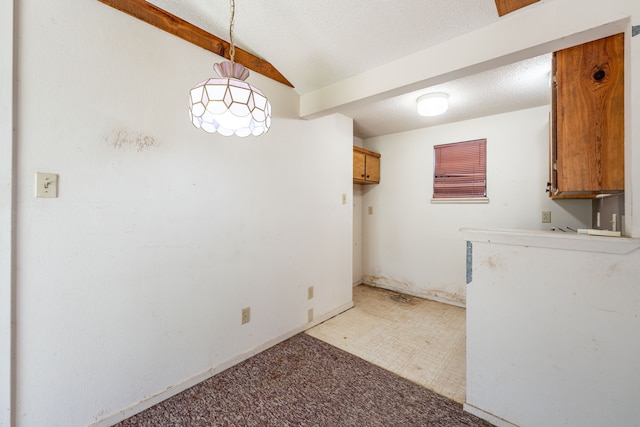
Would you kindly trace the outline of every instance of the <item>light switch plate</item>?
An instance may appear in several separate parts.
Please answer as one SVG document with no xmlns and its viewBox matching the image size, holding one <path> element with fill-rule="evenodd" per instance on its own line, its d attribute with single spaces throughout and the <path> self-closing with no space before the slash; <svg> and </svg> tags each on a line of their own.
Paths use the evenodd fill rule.
<svg viewBox="0 0 640 427">
<path fill-rule="evenodd" d="M 48 173 L 36 172 L 36 180 L 35 197 L 40 198 L 58 198 L 58 174 Z"/>
<path fill-rule="evenodd" d="M 541 216 L 541 222 L 544 223 L 551 223 L 551 211 L 542 211 Z"/>
<path fill-rule="evenodd" d="M 250 307 L 244 307 L 246 308 L 242 308 L 241 315 L 241 324 L 245 324 L 249 322 L 250 320 Z"/>
</svg>

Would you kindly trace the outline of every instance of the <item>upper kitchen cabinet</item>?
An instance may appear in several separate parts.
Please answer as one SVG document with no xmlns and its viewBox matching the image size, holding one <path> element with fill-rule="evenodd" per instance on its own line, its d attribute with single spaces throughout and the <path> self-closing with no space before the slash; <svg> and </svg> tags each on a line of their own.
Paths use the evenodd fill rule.
<svg viewBox="0 0 640 427">
<path fill-rule="evenodd" d="M 376 184 L 380 182 L 380 154 L 355 146 L 353 148 L 353 183 L 358 184 Z"/>
<path fill-rule="evenodd" d="M 553 67 L 554 83 L 552 87 L 550 191 L 553 198 L 588 198 L 603 193 L 624 192 L 624 34 L 612 36 L 553 53 Z"/>
</svg>

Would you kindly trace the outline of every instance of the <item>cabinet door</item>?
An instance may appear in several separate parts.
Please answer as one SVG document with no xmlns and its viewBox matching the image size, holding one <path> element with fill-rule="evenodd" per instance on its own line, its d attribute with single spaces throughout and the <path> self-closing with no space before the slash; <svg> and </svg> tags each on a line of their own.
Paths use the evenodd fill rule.
<svg viewBox="0 0 640 427">
<path fill-rule="evenodd" d="M 552 164 L 552 191 L 560 196 L 569 194 L 580 195 L 624 191 L 624 34 L 609 37 L 559 51 L 554 54 L 554 68 L 556 72 L 556 82 L 553 95 L 553 125 L 552 135 L 555 139 L 552 149 L 552 156 L 556 157 Z"/>
<path fill-rule="evenodd" d="M 353 179 L 358 181 L 364 180 L 366 175 L 365 171 L 366 157 L 365 153 L 360 152 L 354 150 L 353 155 Z"/>
<path fill-rule="evenodd" d="M 380 154 L 355 146 L 353 148 L 353 182 L 357 184 L 376 184 L 380 182 Z"/>
<path fill-rule="evenodd" d="M 367 155 L 365 162 L 365 180 L 369 182 L 375 183 L 379 183 L 380 179 L 380 159 L 375 156 Z"/>
</svg>

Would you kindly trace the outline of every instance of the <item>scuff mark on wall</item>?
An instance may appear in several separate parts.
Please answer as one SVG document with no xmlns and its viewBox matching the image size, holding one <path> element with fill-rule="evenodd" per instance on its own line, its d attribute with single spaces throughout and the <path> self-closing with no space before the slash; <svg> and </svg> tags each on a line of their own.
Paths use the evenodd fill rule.
<svg viewBox="0 0 640 427">
<path fill-rule="evenodd" d="M 159 146 L 159 144 L 155 137 L 137 132 L 133 132 L 126 130 L 114 130 L 112 134 L 107 137 L 106 141 L 109 146 L 119 149 L 125 147 L 135 147 L 138 152 L 141 152 L 148 149 Z"/>
<path fill-rule="evenodd" d="M 487 266 L 490 270 L 495 271 L 501 270 L 505 268 L 505 265 L 502 258 L 497 255 L 493 255 L 495 256 L 490 256 L 484 259 L 480 260 L 480 264 L 484 266 Z"/>
<path fill-rule="evenodd" d="M 441 290 L 435 290 L 426 292 L 424 298 L 432 300 L 462 307 L 465 307 L 466 303 L 466 299 L 465 296 L 459 294 Z"/>
<path fill-rule="evenodd" d="M 465 295 L 434 289 L 428 289 L 424 290 L 415 284 L 386 277 L 380 276 L 363 276 L 363 283 L 367 285 L 381 288 L 421 298 L 449 304 L 464 308 L 466 304 L 466 299 Z"/>
</svg>

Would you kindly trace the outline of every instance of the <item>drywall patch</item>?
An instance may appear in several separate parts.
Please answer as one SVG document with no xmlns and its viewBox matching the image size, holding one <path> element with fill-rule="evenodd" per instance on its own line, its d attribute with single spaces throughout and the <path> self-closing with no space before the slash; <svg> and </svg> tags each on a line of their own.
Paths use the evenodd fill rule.
<svg viewBox="0 0 640 427">
<path fill-rule="evenodd" d="M 133 132 L 126 130 L 116 130 L 110 135 L 106 139 L 107 144 L 118 149 L 123 148 L 136 148 L 137 151 L 140 152 L 159 146 L 159 144 L 155 137 L 141 133 Z"/>
<path fill-rule="evenodd" d="M 640 35 L 640 25 L 634 25 L 636 26 L 632 26 L 632 37 L 637 36 L 639 33 Z"/>
</svg>

